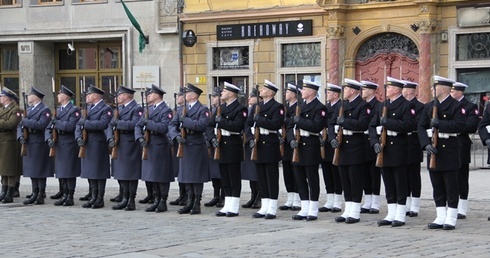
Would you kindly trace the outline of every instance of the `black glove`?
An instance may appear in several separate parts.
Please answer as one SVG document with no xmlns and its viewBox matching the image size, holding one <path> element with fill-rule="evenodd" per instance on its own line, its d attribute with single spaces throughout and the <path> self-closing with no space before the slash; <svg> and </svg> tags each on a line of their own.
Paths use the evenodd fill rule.
<svg viewBox="0 0 490 258">
<path fill-rule="evenodd" d="M 215 123 L 219 123 L 222 119 L 222 117 L 220 116 L 216 116 L 215 119 Z"/>
<path fill-rule="evenodd" d="M 375 143 L 373 146 L 374 152 L 377 154 L 381 152 L 382 150 L 382 148 L 380 144 L 379 143 Z"/>
<path fill-rule="evenodd" d="M 326 145 L 326 141 L 321 137 L 319 138 L 320 144 L 322 147 Z"/>
<path fill-rule="evenodd" d="M 54 116 L 51 121 L 52 124 L 55 125 L 57 120 Z"/>
<path fill-rule="evenodd" d="M 334 149 L 340 147 L 340 145 L 338 141 L 336 140 L 338 139 L 334 139 L 330 141 L 330 144 Z"/>
<path fill-rule="evenodd" d="M 77 143 L 79 147 L 85 146 L 84 145 L 85 143 L 82 138 L 77 138 Z"/>
<path fill-rule="evenodd" d="M 109 126 L 112 128 L 116 128 L 117 126 L 117 121 L 113 120 L 109 123 Z"/>
<path fill-rule="evenodd" d="M 490 139 L 486 139 L 485 142 L 485 143 L 488 149 L 489 148 L 490 150 Z"/>
<path fill-rule="evenodd" d="M 179 123 L 182 124 L 184 120 L 185 116 L 184 118 L 181 114 L 179 117 Z"/>
<path fill-rule="evenodd" d="M 253 119 L 254 123 L 255 122 L 259 119 L 260 115 L 258 114 L 254 114 Z"/>
<path fill-rule="evenodd" d="M 144 117 L 141 117 L 140 122 L 142 126 L 146 126 L 148 121 L 148 119 Z"/>
<path fill-rule="evenodd" d="M 110 148 L 116 147 L 114 146 L 116 145 L 115 142 L 113 138 L 109 138 L 111 139 L 108 139 L 108 144 Z"/>
<path fill-rule="evenodd" d="M 255 146 L 255 142 L 253 138 L 252 140 L 249 141 L 249 145 L 251 149 L 252 148 Z"/>
<path fill-rule="evenodd" d="M 19 142 L 22 144 L 26 144 L 27 143 L 24 137 L 22 135 L 19 139 Z"/>
<path fill-rule="evenodd" d="M 432 119 L 431 120 L 431 127 L 438 128 L 439 126 L 439 120 L 438 118 L 434 118 Z"/>
<path fill-rule="evenodd" d="M 77 122 L 77 125 L 82 126 L 84 126 L 85 122 L 85 120 L 86 119 L 82 118 Z"/>
<path fill-rule="evenodd" d="M 46 141 L 49 147 L 49 148 L 53 148 L 55 146 L 55 142 L 50 138 Z"/>
<path fill-rule="evenodd" d="M 142 147 L 146 147 L 147 145 L 147 143 L 143 137 L 139 137 L 141 138 L 138 138 L 138 141 Z"/>
<path fill-rule="evenodd" d="M 295 140 L 291 140 L 290 143 L 290 147 L 293 149 L 298 148 L 299 145 L 297 141 Z"/>
<path fill-rule="evenodd" d="M 296 124 L 299 122 L 300 118 L 300 116 L 294 116 L 293 119 L 293 123 Z"/>
<path fill-rule="evenodd" d="M 186 139 L 184 139 L 181 135 L 177 135 L 176 138 L 177 142 L 180 144 L 184 144 L 186 143 Z"/>
<path fill-rule="evenodd" d="M 384 126 L 385 124 L 386 126 L 387 121 L 387 117 L 381 117 L 380 120 L 380 125 Z"/>
<path fill-rule="evenodd" d="M 345 120 L 344 117 L 337 117 L 337 125 L 342 126 L 343 126 Z"/>
<path fill-rule="evenodd" d="M 427 153 L 433 155 L 431 154 L 436 154 L 438 152 L 436 148 L 433 145 L 429 144 L 425 146 L 425 151 L 426 149 Z"/>
<path fill-rule="evenodd" d="M 217 139 L 216 138 L 212 138 L 214 139 L 211 139 L 211 143 L 214 148 L 215 148 L 219 147 L 219 143 Z"/>
</svg>

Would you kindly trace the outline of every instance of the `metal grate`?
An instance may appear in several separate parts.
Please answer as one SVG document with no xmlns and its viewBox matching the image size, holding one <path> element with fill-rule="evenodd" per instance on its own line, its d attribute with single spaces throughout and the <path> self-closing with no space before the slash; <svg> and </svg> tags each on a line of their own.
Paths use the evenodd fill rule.
<svg viewBox="0 0 490 258">
<path fill-rule="evenodd" d="M 458 61 L 473 60 L 483 60 L 490 59 L 490 33 L 473 33 L 469 34 L 461 34 L 457 35 L 456 46 L 457 49 L 456 54 L 456 58 Z"/>
<path fill-rule="evenodd" d="M 362 44 L 356 56 L 356 60 L 362 62 L 383 53 L 398 53 L 409 58 L 414 60 L 418 59 L 419 55 L 418 49 L 416 45 L 411 39 L 406 36 L 396 33 L 383 33 L 372 37 Z"/>
<path fill-rule="evenodd" d="M 312 43 L 301 43 L 283 44 L 281 49 L 282 59 L 281 63 L 282 67 L 317 67 L 321 65 L 321 46 L 320 42 L 314 42 Z"/>
</svg>

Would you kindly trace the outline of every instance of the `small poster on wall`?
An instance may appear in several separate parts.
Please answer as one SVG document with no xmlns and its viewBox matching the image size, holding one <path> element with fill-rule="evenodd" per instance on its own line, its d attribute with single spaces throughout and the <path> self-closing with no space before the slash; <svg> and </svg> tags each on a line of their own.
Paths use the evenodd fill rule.
<svg viewBox="0 0 490 258">
<path fill-rule="evenodd" d="M 159 66 L 133 66 L 133 77 L 132 86 L 134 90 L 142 90 L 144 91 L 147 87 L 151 87 L 152 84 L 159 86 L 160 79 L 159 78 Z"/>
</svg>

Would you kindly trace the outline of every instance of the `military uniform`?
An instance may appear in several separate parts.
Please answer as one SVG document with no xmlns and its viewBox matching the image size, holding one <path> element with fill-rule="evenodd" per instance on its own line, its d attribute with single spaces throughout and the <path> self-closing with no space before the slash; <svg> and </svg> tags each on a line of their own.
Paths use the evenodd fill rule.
<svg viewBox="0 0 490 258">
<path fill-rule="evenodd" d="M 437 104 L 437 109 L 439 136 L 436 148 L 438 152 L 435 154 L 436 160 L 436 168 L 429 168 L 431 154 L 429 152 L 427 159 L 427 165 L 433 189 L 433 194 L 437 212 L 437 216 L 435 220 L 427 226 L 431 229 L 439 228 L 450 229 L 454 229 L 457 218 L 458 194 L 458 172 L 461 166 L 461 145 L 457 135 L 465 130 L 466 114 L 463 104 L 454 99 L 450 95 L 441 102 Z M 428 132 L 432 133 L 432 123 L 437 123 L 432 118 L 433 107 L 436 102 L 432 101 L 426 104 L 418 125 L 418 133 L 421 146 L 430 152 L 432 134 L 429 136 Z M 438 76 L 434 76 L 435 84 L 451 87 L 454 81 Z"/>
<path fill-rule="evenodd" d="M 282 126 L 284 122 L 284 106 L 273 99 L 271 99 L 265 103 L 263 102 L 258 104 L 260 108 L 260 113 L 250 117 L 247 120 L 247 124 L 255 130 L 259 130 L 259 139 L 257 142 L 253 141 L 254 144 L 257 144 L 257 158 L 255 161 L 261 197 L 261 208 L 257 213 L 253 214 L 253 218 L 258 218 L 275 219 L 277 210 L 277 203 L 279 188 L 279 172 L 278 163 L 281 159 L 280 149 L 279 147 L 280 143 L 278 137 L 277 132 Z M 272 83 L 266 80 L 264 86 L 272 90 L 277 92 L 278 88 Z M 253 136 L 248 142 L 254 140 Z M 255 110 L 255 106 L 251 109 Z"/>
<path fill-rule="evenodd" d="M 376 156 L 371 146 L 369 132 L 365 130 L 366 144 L 365 143 L 366 162 L 364 168 L 363 177 L 364 203 L 361 208 L 361 213 L 368 213 L 375 214 L 379 213 L 380 206 L 381 202 L 380 194 L 381 178 L 381 173 L 380 168 L 375 166 Z M 369 104 L 371 112 L 371 120 L 376 110 L 379 108 L 380 104 L 381 105 L 374 95 L 371 100 L 366 100 Z M 379 86 L 377 84 L 367 81 L 360 81 L 364 86 L 364 88 L 376 90 Z"/>
<path fill-rule="evenodd" d="M 2 187 L 0 195 L 0 200 L 4 203 L 8 203 L 13 202 L 13 193 L 17 177 L 23 173 L 19 167 L 19 163 L 21 162 L 20 149 L 16 136 L 16 129 L 22 118 L 22 113 L 17 103 L 18 99 L 17 95 L 13 92 L 4 88 L 1 93 L 1 96 L 6 96 L 12 99 L 12 102 L 6 106 L 0 108 L 0 158 L 0 174 L 2 178 Z"/>
<path fill-rule="evenodd" d="M 461 167 L 458 174 L 459 199 L 458 206 L 458 219 L 465 219 L 468 207 L 469 178 L 469 163 L 471 163 L 471 148 L 472 142 L 469 135 L 475 133 L 478 127 L 479 114 L 477 105 L 471 102 L 467 98 L 463 98 L 459 100 L 463 105 L 466 115 L 466 120 L 465 127 L 464 131 L 458 134 L 458 138 L 461 144 Z M 452 85 L 454 90 L 464 91 L 467 87 L 467 85 L 460 83 L 456 83 Z"/>
<path fill-rule="evenodd" d="M 243 159 L 243 153 L 241 131 L 243 131 L 245 122 L 247 118 L 247 109 L 239 103 L 238 99 L 234 99 L 232 103 L 221 105 L 221 118 L 215 116 L 216 125 L 217 130 L 221 130 L 221 140 L 219 141 L 220 155 L 220 159 L 218 160 L 221 177 L 222 185 L 225 195 L 225 205 L 220 211 L 216 212 L 216 216 L 223 216 L 232 217 L 237 216 L 239 212 L 241 188 L 241 162 Z M 237 93 L 241 90 L 234 85 L 226 82 L 223 90 Z"/>
<path fill-rule="evenodd" d="M 110 176 L 109 153 L 109 149 L 106 136 L 105 131 L 113 117 L 112 109 L 103 99 L 97 103 L 93 103 L 92 107 L 87 107 L 87 117 L 80 119 L 76 126 L 75 137 L 79 145 L 84 144 L 86 156 L 81 161 L 82 170 L 81 171 L 81 178 L 86 178 L 90 181 L 91 195 L 91 199 L 82 207 L 86 208 L 100 208 L 104 207 L 104 200 L 106 181 Z M 88 90 L 87 94 L 97 94 L 104 95 L 103 91 L 91 85 Z M 87 140 L 83 143 L 82 136 L 83 129 L 87 131 Z"/>
<path fill-rule="evenodd" d="M 195 214 L 200 214 L 200 201 L 202 196 L 203 184 L 210 180 L 206 139 L 204 134 L 208 123 L 209 109 L 198 101 L 194 103 L 187 103 L 187 105 L 193 104 L 188 108 L 184 117 L 181 113 L 176 114 L 170 123 L 169 136 L 173 139 L 181 137 L 180 132 L 180 128 L 184 128 L 186 132 L 185 142 L 183 148 L 183 157 L 180 159 L 178 181 L 182 183 L 186 184 L 186 190 L 188 197 L 188 204 L 178 212 L 182 214 L 188 213 Z M 202 93 L 202 90 L 191 84 L 187 84 L 186 92 L 194 92 L 199 95 Z"/>
<path fill-rule="evenodd" d="M 478 133 L 483 144 L 485 146 L 488 148 L 487 155 L 487 164 L 490 164 L 490 104 L 487 104 L 487 105 L 484 110 L 482 118 L 478 126 Z M 490 221 L 490 217 L 488 217 L 489 222 Z"/>
<path fill-rule="evenodd" d="M 298 148 L 299 162 L 292 161 L 295 180 L 301 200 L 301 209 L 298 214 L 293 216 L 293 219 L 298 220 L 306 219 L 307 221 L 316 220 L 318 215 L 318 200 L 320 192 L 318 167 L 321 162 L 320 141 L 318 137 L 320 132 L 327 125 L 327 108 L 315 97 L 308 103 L 304 102 L 300 104 L 300 112 L 299 117 L 295 116 L 292 123 L 289 124 L 291 130 L 288 131 L 287 142 L 291 144 L 296 143 Z M 317 91 L 321 86 L 314 83 L 315 82 L 303 81 L 303 88 L 309 88 Z M 297 134 L 299 131 L 300 135 L 299 142 L 296 142 L 296 136 L 293 132 Z"/>
<path fill-rule="evenodd" d="M 173 117 L 172 109 L 163 102 L 157 103 L 149 108 L 150 112 L 148 116 L 148 121 L 145 123 L 146 118 L 142 117 L 135 127 L 135 138 L 141 142 L 144 138 L 145 130 L 149 130 L 150 136 L 149 141 L 145 142 L 148 154 L 148 159 L 142 161 L 142 172 L 141 179 L 145 181 L 152 182 L 153 194 L 155 198 L 154 204 L 145 210 L 148 211 L 162 212 L 167 211 L 167 207 L 166 203 L 170 185 L 175 179 L 173 171 L 171 144 L 167 136 L 169 129 L 169 124 Z M 153 85 L 149 93 L 155 93 L 162 96 L 166 93 L 157 86 Z"/>
<path fill-rule="evenodd" d="M 57 131 L 57 141 L 53 143 L 56 151 L 55 162 L 55 175 L 61 181 L 62 195 L 63 195 L 60 200 L 53 203 L 57 206 L 70 206 L 74 205 L 73 198 L 76 185 L 76 178 L 80 176 L 81 172 L 81 161 L 78 157 L 78 153 L 79 149 L 76 141 L 74 135 L 76 124 L 81 117 L 80 109 L 74 105 L 70 101 L 64 106 L 59 106 L 57 109 L 55 120 L 51 121 L 51 125 L 46 128 L 45 133 L 45 139 L 49 142 L 52 138 L 53 129 Z M 75 95 L 69 89 L 63 86 L 59 93 L 63 93 L 72 97 Z"/>
<path fill-rule="evenodd" d="M 216 115 L 217 107 L 211 107 L 211 114 L 208 125 L 206 129 L 206 139 L 208 148 L 209 164 L 209 168 L 213 189 L 213 197 L 210 202 L 203 204 L 207 207 L 212 207 L 216 205 L 220 202 L 220 192 L 224 191 L 221 186 L 221 177 L 220 172 L 219 165 L 218 161 L 214 159 L 215 149 L 210 142 L 211 139 L 216 138 L 215 131 L 215 125 L 214 118 Z M 213 93 L 213 96 L 217 96 L 219 99 L 219 89 Z"/>
<path fill-rule="evenodd" d="M 106 135 L 110 145 L 116 145 L 111 148 L 117 148 L 117 158 L 112 160 L 111 164 L 114 178 L 118 180 L 123 192 L 121 202 L 111 208 L 118 210 L 122 209 L 131 210 L 135 210 L 135 198 L 138 186 L 138 180 L 141 179 L 141 169 L 142 165 L 141 152 L 141 148 L 135 138 L 135 124 L 139 121 L 143 114 L 143 109 L 134 99 L 124 105 L 117 106 L 118 118 L 115 117 L 106 131 Z M 134 95 L 135 91 L 124 86 L 120 86 L 116 93 L 118 95 L 124 93 Z M 116 129 L 119 134 L 119 140 L 116 144 L 114 141 L 114 136 Z"/>
<path fill-rule="evenodd" d="M 325 154 L 325 158 L 322 160 L 321 164 L 323 175 L 323 177 L 327 195 L 327 200 L 324 206 L 318 209 L 321 212 L 326 212 L 330 211 L 335 213 L 341 211 L 342 201 L 343 198 L 342 193 L 343 192 L 341 179 L 338 167 L 332 164 L 334 154 L 334 150 L 330 144 L 322 142 Z M 327 113 L 327 121 L 330 121 L 336 112 L 338 112 L 338 108 L 340 101 L 338 100 L 334 103 L 326 103 Z M 336 92 L 341 93 L 341 87 L 333 84 L 327 83 L 327 90 Z M 328 124 L 327 124 L 325 133 L 328 134 Z M 328 140 L 328 135 L 326 137 Z"/>
<path fill-rule="evenodd" d="M 369 128 L 370 142 L 376 153 L 383 150 L 384 159 L 381 171 L 385 188 L 388 207 L 388 213 L 386 217 L 378 222 L 378 226 L 391 225 L 395 227 L 405 225 L 407 188 L 407 175 L 408 137 L 408 133 L 414 131 L 416 128 L 415 110 L 413 104 L 404 98 L 401 93 L 401 90 L 405 84 L 401 81 L 388 76 L 386 85 L 390 87 L 398 87 L 400 90 L 400 94 L 396 99 L 392 100 L 387 99 L 385 104 L 387 109 L 386 119 L 382 117 L 383 107 L 381 104 L 371 121 Z M 381 143 L 377 133 L 381 131 L 381 126 L 386 132 L 386 142 L 384 146 L 380 146 Z M 376 146 L 383 147 L 377 150 Z"/>
<path fill-rule="evenodd" d="M 336 218 L 336 222 L 341 222 L 354 223 L 359 222 L 362 196 L 362 171 L 363 165 L 366 161 L 365 144 L 366 138 L 363 132 L 368 129 L 370 115 L 371 111 L 367 102 L 363 100 L 361 96 L 359 95 L 351 101 L 344 100 L 344 107 L 343 138 L 340 144 L 339 159 L 339 169 L 344 193 L 345 205 L 344 211 L 341 216 Z M 329 136 L 328 139 L 331 144 L 336 138 L 335 125 L 337 125 L 337 120 L 340 109 L 337 109 L 329 123 L 328 132 Z M 348 87 L 353 88 L 357 90 L 361 90 L 362 84 L 354 80 L 345 79 Z"/>
<path fill-rule="evenodd" d="M 416 129 L 408 134 L 409 143 L 408 148 L 408 157 L 407 174 L 408 178 L 407 183 L 407 201 L 406 203 L 407 213 L 405 213 L 411 217 L 417 217 L 419 212 L 420 207 L 421 185 L 421 163 L 423 160 L 423 153 L 422 149 L 420 145 L 418 134 Z M 416 117 L 417 126 L 424 108 L 424 104 L 414 97 L 410 102 L 414 105 Z M 404 88 L 416 88 L 418 84 L 408 81 L 404 81 L 405 83 Z"/>
<path fill-rule="evenodd" d="M 27 141 L 27 155 L 23 157 L 23 176 L 31 178 L 33 194 L 24 204 L 44 204 L 44 200 L 47 177 L 52 177 L 54 169 L 53 166 L 53 159 L 49 157 L 49 149 L 44 137 L 44 131 L 51 121 L 51 112 L 48 107 L 41 102 L 33 107 L 28 108 L 27 113 L 27 117 L 23 118 L 22 121 L 17 128 L 17 139 L 23 139 L 22 128 L 27 128 L 29 135 Z M 41 100 L 44 96 L 44 94 L 32 86 L 31 94 L 38 96 Z"/>
</svg>

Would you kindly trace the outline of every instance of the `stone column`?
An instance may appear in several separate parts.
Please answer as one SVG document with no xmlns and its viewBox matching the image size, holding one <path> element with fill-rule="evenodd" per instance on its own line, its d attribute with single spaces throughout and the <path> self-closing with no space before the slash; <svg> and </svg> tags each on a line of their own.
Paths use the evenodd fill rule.
<svg viewBox="0 0 490 258">
<path fill-rule="evenodd" d="M 331 26 L 327 28 L 327 32 L 329 37 L 328 42 L 329 46 L 327 71 L 328 75 L 328 82 L 334 84 L 339 85 L 339 82 L 344 78 L 340 78 L 341 74 L 339 63 L 340 58 L 339 53 L 339 38 L 343 35 L 344 31 L 344 26 Z"/>
<path fill-rule="evenodd" d="M 431 55 L 431 32 L 437 23 L 433 20 L 425 20 L 416 22 L 419 27 L 419 31 L 421 38 L 420 42 L 419 57 L 419 90 L 418 97 L 421 102 L 426 103 L 432 99 L 431 90 L 431 76 L 434 71 L 432 64 Z"/>
</svg>

